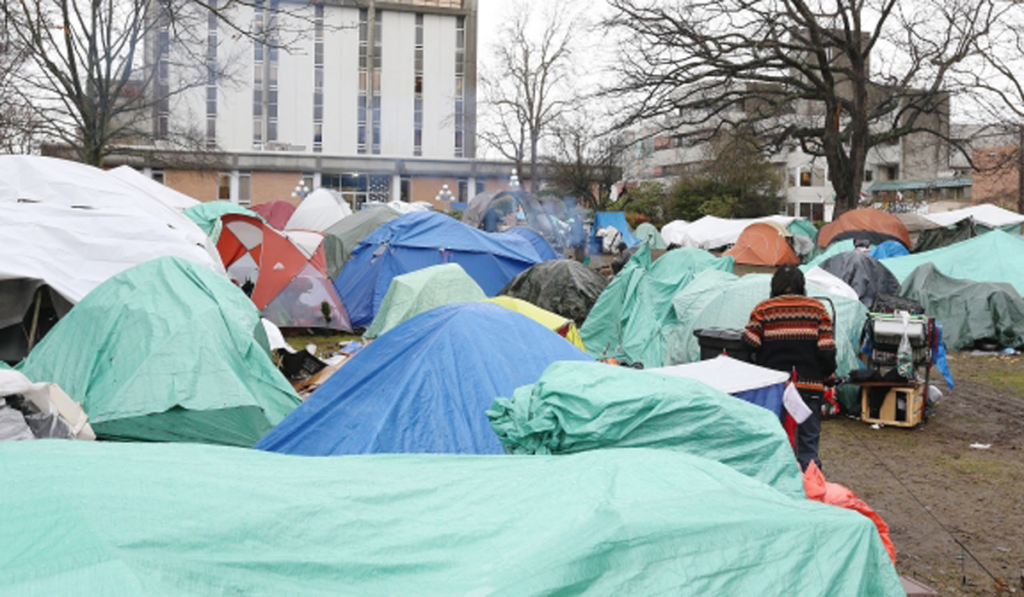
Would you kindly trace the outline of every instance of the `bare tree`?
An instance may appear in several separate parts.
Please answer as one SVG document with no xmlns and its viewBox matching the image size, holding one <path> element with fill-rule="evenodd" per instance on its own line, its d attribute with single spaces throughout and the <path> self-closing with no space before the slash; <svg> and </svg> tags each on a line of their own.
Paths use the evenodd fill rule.
<svg viewBox="0 0 1024 597">
<path fill-rule="evenodd" d="M 549 181 L 557 191 L 576 197 L 580 204 L 590 209 L 601 210 L 611 204 L 611 190 L 621 177 L 621 159 L 623 144 L 617 135 L 601 135 L 590 115 L 591 111 L 581 108 L 564 114 L 552 127 L 552 141 L 550 145 L 550 155 L 546 160 Z"/>
<path fill-rule="evenodd" d="M 528 0 L 516 0 L 511 7 L 510 16 L 495 42 L 496 65 L 494 71 L 485 73 L 481 79 L 484 90 L 482 140 L 516 164 L 521 173 L 523 164 L 528 158 L 531 191 L 538 190 L 538 161 L 541 141 L 551 133 L 551 128 L 565 108 L 571 105 L 572 65 L 574 43 L 580 24 L 579 16 L 568 14 L 565 3 L 549 3 L 540 16 Z M 541 20 L 541 27 L 534 23 L 535 18 Z"/>
<path fill-rule="evenodd" d="M 949 134 L 951 102 L 967 117 L 992 122 L 1013 114 L 1024 95 L 1014 76 L 1022 54 L 1019 34 L 1023 7 L 1008 0 L 920 0 L 902 3 L 897 0 L 686 0 L 671 1 L 609 0 L 616 13 L 606 24 L 621 34 L 621 64 L 608 94 L 628 107 L 619 121 L 620 127 L 654 119 L 695 142 L 715 137 L 723 128 L 741 127 L 755 131 L 766 151 L 776 151 L 796 142 L 806 154 L 825 158 L 836 195 L 837 214 L 857 205 L 868 151 L 913 134 L 931 135 L 941 144 L 957 143 Z"/>
<path fill-rule="evenodd" d="M 24 64 L 24 57 L 18 48 L 9 42 L 9 29 L 5 26 L 0 32 L 0 153 L 29 153 L 35 144 L 35 125 L 32 112 L 22 101 L 15 86 L 15 75 Z"/>
</svg>

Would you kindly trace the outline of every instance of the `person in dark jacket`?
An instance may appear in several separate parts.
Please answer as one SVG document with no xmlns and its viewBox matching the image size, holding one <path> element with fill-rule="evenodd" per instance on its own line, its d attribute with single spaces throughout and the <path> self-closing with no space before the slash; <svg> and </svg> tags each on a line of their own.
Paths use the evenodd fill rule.
<svg viewBox="0 0 1024 597">
<path fill-rule="evenodd" d="M 803 273 L 794 265 L 787 264 L 777 270 L 771 281 L 771 297 L 755 306 L 741 340 L 756 353 L 755 363 L 764 367 L 788 373 L 795 371 L 797 388 L 812 414 L 796 429 L 796 443 L 797 459 L 804 470 L 812 460 L 821 468 L 818 450 L 821 426 L 821 410 L 826 381 L 832 377 L 836 369 L 836 347 L 831 317 L 821 302 L 806 296 Z"/>
</svg>

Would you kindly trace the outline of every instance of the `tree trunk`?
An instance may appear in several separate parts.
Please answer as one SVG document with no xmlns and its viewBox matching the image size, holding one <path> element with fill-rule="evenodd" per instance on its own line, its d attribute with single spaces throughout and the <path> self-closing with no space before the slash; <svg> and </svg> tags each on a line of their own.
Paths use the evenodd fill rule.
<svg viewBox="0 0 1024 597">
<path fill-rule="evenodd" d="M 532 132 L 530 136 L 531 149 L 530 158 L 530 192 L 536 194 L 537 190 L 537 159 L 538 139 L 538 135 L 536 132 Z"/>
</svg>

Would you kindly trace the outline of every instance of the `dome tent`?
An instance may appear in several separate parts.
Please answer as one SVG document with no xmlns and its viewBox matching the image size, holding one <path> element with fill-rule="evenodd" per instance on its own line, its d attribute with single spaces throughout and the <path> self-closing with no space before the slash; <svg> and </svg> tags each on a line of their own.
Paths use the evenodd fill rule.
<svg viewBox="0 0 1024 597">
<path fill-rule="evenodd" d="M 346 217 L 352 214 L 352 210 L 341 198 L 337 193 L 325 188 L 319 188 L 310 193 L 295 209 L 285 225 L 285 230 L 308 230 L 322 232 Z"/>
<path fill-rule="evenodd" d="M 493 296 L 517 274 L 542 260 L 527 240 L 514 235 L 484 233 L 440 213 L 423 211 L 408 214 L 384 224 L 361 242 L 335 282 L 335 286 L 348 312 L 352 325 L 358 328 L 369 326 L 380 307 L 393 277 L 430 266 L 445 263 L 458 263 L 480 286 L 488 296 Z"/>
<path fill-rule="evenodd" d="M 485 412 L 495 397 L 511 394 L 517 387 L 536 381 L 547 366 L 559 360 L 591 360 L 585 354 L 540 324 L 498 305 L 479 302 L 451 304 L 427 311 L 399 325 L 364 348 L 345 365 L 343 375 L 332 376 L 304 402 L 302 406 L 259 442 L 258 449 L 291 454 L 316 455 L 358 454 L 376 452 L 438 452 L 486 454 L 503 454 L 501 443 L 490 428 Z"/>
<path fill-rule="evenodd" d="M 251 299 L 267 319 L 279 327 L 315 327 L 351 331 L 347 313 L 326 273 L 326 265 L 322 244 L 323 237 L 319 233 L 296 231 L 287 234 L 273 229 L 261 219 L 240 214 L 223 215 L 223 230 L 217 245 L 228 271 L 244 287 L 252 283 Z"/>
<path fill-rule="evenodd" d="M 746 227 L 740 235 L 734 246 L 723 254 L 734 257 L 737 264 L 769 266 L 778 266 L 784 264 L 797 264 L 801 262 L 787 241 L 777 228 L 767 223 L 756 222 Z"/>
<path fill-rule="evenodd" d="M 284 230 L 288 221 L 295 212 L 295 206 L 287 201 L 281 200 L 275 200 L 267 203 L 252 206 L 252 210 L 260 215 L 269 224 L 274 228 L 278 230 Z"/>
<path fill-rule="evenodd" d="M 541 308 L 575 321 L 580 327 L 608 283 L 606 278 L 587 266 L 571 259 L 563 259 L 537 264 L 517 275 L 498 293 L 524 300 Z"/>
<path fill-rule="evenodd" d="M 487 297 L 477 283 L 456 263 L 451 263 L 427 267 L 393 278 L 379 310 L 371 324 L 364 334 L 364 338 L 377 338 L 407 320 L 419 314 L 444 305 L 457 302 L 471 302 L 483 300 Z"/>
<path fill-rule="evenodd" d="M 879 261 L 866 252 L 855 250 L 833 256 L 821 263 L 819 267 L 839 278 L 849 285 L 856 293 L 865 306 L 870 308 L 876 295 L 880 293 L 895 295 L 899 294 L 900 284 L 894 275 Z"/>
<path fill-rule="evenodd" d="M 62 319 L 25 361 L 20 370 L 32 379 L 53 381 L 84 408 L 99 438 L 147 441 L 185 441 L 250 446 L 298 405 L 298 396 L 270 360 L 260 316 L 250 300 L 227 279 L 183 259 L 166 257 L 145 263 L 120 273 L 95 289 Z"/>
<path fill-rule="evenodd" d="M 818 235 L 818 247 L 825 248 L 839 240 L 862 238 L 876 245 L 888 240 L 897 240 L 909 249 L 911 245 L 909 233 L 902 221 L 894 215 L 872 208 L 861 208 L 845 212 L 835 220 L 821 229 Z"/>
<path fill-rule="evenodd" d="M 401 216 L 402 213 L 393 208 L 386 205 L 381 205 L 364 209 L 344 218 L 325 230 L 323 243 L 327 265 L 328 276 L 333 280 L 337 278 L 345 264 L 350 258 L 352 252 L 363 239 L 384 224 Z"/>
</svg>

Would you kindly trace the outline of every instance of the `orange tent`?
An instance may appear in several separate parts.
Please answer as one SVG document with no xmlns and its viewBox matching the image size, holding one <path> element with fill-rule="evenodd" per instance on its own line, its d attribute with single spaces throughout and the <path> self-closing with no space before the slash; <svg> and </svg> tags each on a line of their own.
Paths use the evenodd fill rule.
<svg viewBox="0 0 1024 597">
<path fill-rule="evenodd" d="M 251 209 L 259 214 L 273 227 L 278 230 L 283 230 L 285 225 L 296 209 L 294 205 L 284 200 L 275 200 L 268 203 L 252 206 Z"/>
<path fill-rule="evenodd" d="M 796 264 L 801 262 L 784 237 L 776 227 L 764 222 L 756 222 L 746 227 L 740 235 L 734 246 L 724 253 L 733 257 L 738 264 L 773 266 L 789 263 Z"/>
<path fill-rule="evenodd" d="M 227 214 L 222 216 L 223 228 L 217 247 L 229 275 L 247 290 L 251 289 L 251 299 L 267 319 L 280 327 L 316 327 L 352 331 L 347 314 L 326 272 L 326 262 L 320 233 L 304 231 L 288 234 L 277 231 L 259 218 L 242 214 Z"/>
<path fill-rule="evenodd" d="M 911 244 L 908 230 L 901 220 L 894 215 L 872 208 L 862 208 L 846 212 L 833 222 L 820 229 L 818 236 L 818 245 L 823 248 L 827 247 L 833 242 L 853 238 L 864 238 L 876 245 L 888 240 L 895 240 L 900 242 L 909 249 Z"/>
</svg>

